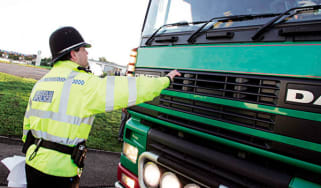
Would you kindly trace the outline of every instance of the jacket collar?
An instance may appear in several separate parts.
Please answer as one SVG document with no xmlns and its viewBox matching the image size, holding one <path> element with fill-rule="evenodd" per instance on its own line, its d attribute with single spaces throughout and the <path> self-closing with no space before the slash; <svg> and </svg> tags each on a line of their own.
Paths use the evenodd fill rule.
<svg viewBox="0 0 321 188">
<path fill-rule="evenodd" d="M 54 68 L 68 68 L 73 70 L 77 70 L 78 65 L 79 66 L 78 64 L 74 62 L 69 60 L 64 60 L 66 61 L 59 61 L 54 64 Z"/>
<path fill-rule="evenodd" d="M 70 69 L 74 71 L 86 73 L 92 74 L 92 71 L 91 73 L 90 69 L 83 68 L 81 67 L 76 63 L 72 61 L 68 60 L 63 60 L 65 61 L 58 61 L 54 64 L 54 68 L 65 68 Z M 81 68 L 78 68 L 79 67 Z"/>
</svg>

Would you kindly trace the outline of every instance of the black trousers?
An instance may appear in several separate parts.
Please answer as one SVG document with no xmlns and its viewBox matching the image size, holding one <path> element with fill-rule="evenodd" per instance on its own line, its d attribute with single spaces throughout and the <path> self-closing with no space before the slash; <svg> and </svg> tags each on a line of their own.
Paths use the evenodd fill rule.
<svg viewBox="0 0 321 188">
<path fill-rule="evenodd" d="M 77 187 L 78 184 L 79 186 L 79 178 L 78 176 L 72 177 L 61 177 L 53 176 L 45 174 L 26 164 L 25 168 L 26 172 L 27 186 L 27 188 L 70 188 Z"/>
</svg>

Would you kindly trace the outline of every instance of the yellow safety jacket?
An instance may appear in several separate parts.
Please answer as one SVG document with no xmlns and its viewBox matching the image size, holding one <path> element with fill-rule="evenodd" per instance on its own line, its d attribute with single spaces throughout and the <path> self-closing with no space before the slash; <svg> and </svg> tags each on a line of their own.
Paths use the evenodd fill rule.
<svg viewBox="0 0 321 188">
<path fill-rule="evenodd" d="M 169 86 L 169 78 L 165 77 L 157 78 L 113 76 L 101 78 L 77 69 L 78 65 L 71 61 L 58 61 L 51 70 L 40 80 L 33 87 L 25 115 L 24 119 L 22 140 L 25 142 L 27 132 L 30 130 L 35 137 L 65 145 L 72 147 L 87 139 L 93 123 L 95 114 L 106 112 L 135 105 L 144 102 L 149 101 L 160 94 L 163 89 Z M 40 147 L 34 160 L 28 160 L 36 147 L 35 143 L 29 147 L 26 156 L 26 163 L 36 169 L 44 173 L 55 176 L 66 177 L 71 177 L 77 175 L 77 166 L 73 162 L 70 155 L 46 148 Z"/>
</svg>

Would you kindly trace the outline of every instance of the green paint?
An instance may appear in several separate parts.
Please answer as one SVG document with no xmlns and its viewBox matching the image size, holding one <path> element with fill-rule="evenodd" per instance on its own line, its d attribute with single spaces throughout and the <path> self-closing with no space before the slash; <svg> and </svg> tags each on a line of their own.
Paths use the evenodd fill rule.
<svg viewBox="0 0 321 188">
<path fill-rule="evenodd" d="M 205 122 L 210 125 L 218 127 L 237 132 L 254 136 L 262 138 L 269 140 L 275 141 L 286 144 L 311 150 L 319 152 L 321 152 L 321 145 L 311 142 L 298 139 L 280 135 L 262 131 L 246 127 L 236 125 L 224 122 L 211 119 L 186 113 L 181 112 L 168 109 L 144 103 L 139 105 L 139 106 L 153 110 L 172 115 L 172 116 L 183 117 L 186 119 L 188 119 L 199 122 Z"/>
<path fill-rule="evenodd" d="M 196 95 L 187 93 L 175 92 L 176 91 L 163 90 L 161 94 L 179 97 L 188 99 L 200 101 L 204 102 L 213 103 L 229 106 L 239 108 L 270 113 L 298 118 L 299 118 L 316 121 L 321 121 L 321 114 L 314 113 L 310 112 L 300 111 L 289 109 L 274 107 L 269 106 L 250 103 L 237 101 L 233 100 L 223 99 L 212 97 Z"/>
<path fill-rule="evenodd" d="M 316 184 L 300 178 L 295 177 L 295 178 L 292 179 L 289 185 L 289 188 L 321 188 L 321 185 Z"/>
<path fill-rule="evenodd" d="M 146 47 L 138 48 L 137 67 L 162 68 L 193 70 L 193 71 L 202 70 L 207 71 L 254 74 L 261 74 L 279 76 L 302 77 L 321 78 L 320 64 L 321 60 L 320 52 L 321 50 L 321 42 L 287 42 L 285 43 L 269 43 L 227 44 L 194 45 L 178 46 Z"/>
<path fill-rule="evenodd" d="M 185 132 L 216 142 L 229 146 L 250 152 L 261 156 L 270 158 L 279 161 L 292 165 L 297 167 L 302 168 L 321 174 L 321 166 L 316 165 L 308 162 L 303 161 L 289 157 L 261 149 L 250 146 L 240 143 L 229 140 L 205 133 L 179 126 L 175 124 L 171 123 L 161 120 L 129 110 L 130 114 L 139 118 L 143 119 L 169 127 Z"/>
</svg>

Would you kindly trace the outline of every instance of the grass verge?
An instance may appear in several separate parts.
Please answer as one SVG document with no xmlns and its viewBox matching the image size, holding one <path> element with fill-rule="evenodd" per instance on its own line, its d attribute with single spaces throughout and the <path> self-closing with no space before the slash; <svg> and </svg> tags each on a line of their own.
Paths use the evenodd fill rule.
<svg viewBox="0 0 321 188">
<path fill-rule="evenodd" d="M 0 135 L 12 137 L 22 137 L 23 120 L 29 97 L 33 86 L 37 81 L 33 79 L 22 78 L 3 73 L 0 72 Z M 108 113 L 98 114 L 95 119 L 92 129 L 87 142 L 88 147 L 101 150 L 119 152 L 121 151 L 121 144 L 117 141 L 118 135 L 118 131 L 120 123 L 121 110 Z"/>
</svg>

